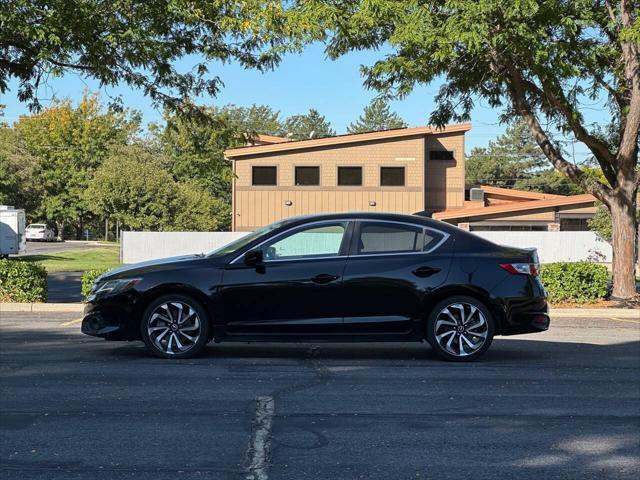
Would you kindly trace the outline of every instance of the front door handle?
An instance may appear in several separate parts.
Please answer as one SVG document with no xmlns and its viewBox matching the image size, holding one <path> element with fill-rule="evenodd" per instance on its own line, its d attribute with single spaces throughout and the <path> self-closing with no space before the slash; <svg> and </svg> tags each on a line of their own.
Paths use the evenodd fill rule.
<svg viewBox="0 0 640 480">
<path fill-rule="evenodd" d="M 311 279 L 313 283 L 320 284 L 327 284 L 332 282 L 338 279 L 340 277 L 336 275 L 326 274 L 319 274 Z"/>
<path fill-rule="evenodd" d="M 428 266 L 421 266 L 412 272 L 414 275 L 419 277 L 424 278 L 431 276 L 437 273 L 442 269 Z"/>
</svg>

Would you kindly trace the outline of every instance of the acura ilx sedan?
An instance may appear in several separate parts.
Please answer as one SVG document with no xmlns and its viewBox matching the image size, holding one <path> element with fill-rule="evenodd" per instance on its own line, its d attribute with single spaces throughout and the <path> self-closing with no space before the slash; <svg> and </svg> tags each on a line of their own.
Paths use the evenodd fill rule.
<svg viewBox="0 0 640 480">
<path fill-rule="evenodd" d="M 110 271 L 98 278 L 88 299 L 81 330 L 86 334 L 112 340 L 142 340 L 151 353 L 161 358 L 185 358 L 200 354 L 208 342 L 306 341 L 315 342 L 427 341 L 441 358 L 452 361 L 471 361 L 486 353 L 494 336 L 546 331 L 550 325 L 545 292 L 538 276 L 539 265 L 536 251 L 499 246 L 456 227 L 424 217 L 392 214 L 354 213 L 291 218 L 266 226 L 210 253 L 145 262 Z"/>
</svg>

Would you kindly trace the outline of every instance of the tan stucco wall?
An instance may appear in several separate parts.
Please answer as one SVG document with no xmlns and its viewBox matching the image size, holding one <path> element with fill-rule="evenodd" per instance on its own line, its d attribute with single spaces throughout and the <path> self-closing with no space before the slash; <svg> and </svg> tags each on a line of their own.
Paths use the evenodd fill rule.
<svg viewBox="0 0 640 480">
<path fill-rule="evenodd" d="M 464 135 L 458 134 L 431 136 L 426 137 L 426 150 L 450 150 L 454 152 L 455 160 L 448 161 L 438 160 L 429 160 L 428 153 L 426 162 L 425 177 L 426 192 L 425 205 L 426 209 L 435 211 L 463 207 L 465 195 L 464 142 Z"/>
<path fill-rule="evenodd" d="M 234 161 L 236 177 L 234 184 L 234 229 L 240 231 L 253 229 L 287 217 L 307 214 L 356 211 L 394 212 L 412 214 L 429 208 L 436 209 L 462 207 L 464 199 L 464 151 L 463 134 L 452 134 L 442 138 L 440 144 L 428 140 L 425 148 L 425 136 L 379 141 L 254 156 Z M 251 186 L 252 166 L 278 166 L 278 186 Z M 356 187 L 337 186 L 337 166 L 363 166 L 363 185 Z M 380 187 L 380 170 L 381 166 L 405 166 L 405 185 L 401 187 Z M 320 166 L 320 186 L 306 187 L 294 185 L 295 166 Z M 434 171 L 425 173 L 425 154 L 430 145 L 434 148 L 454 150 L 456 161 L 432 161 L 430 166 Z M 438 189 L 438 195 L 429 195 L 425 205 L 425 177 L 428 185 Z M 445 196 L 439 189 L 451 185 L 452 193 Z M 428 203 L 432 198 L 438 203 L 434 207 Z"/>
</svg>

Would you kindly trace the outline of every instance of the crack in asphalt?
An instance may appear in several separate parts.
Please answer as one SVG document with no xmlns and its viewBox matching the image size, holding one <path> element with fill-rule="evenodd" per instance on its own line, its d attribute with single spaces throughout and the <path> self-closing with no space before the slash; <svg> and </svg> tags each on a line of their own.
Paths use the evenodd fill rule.
<svg viewBox="0 0 640 480">
<path fill-rule="evenodd" d="M 275 408 L 276 400 L 288 394 L 305 390 L 328 383 L 332 375 L 331 371 L 317 359 L 321 348 L 316 345 L 311 345 L 301 363 L 314 372 L 314 377 L 308 381 L 296 383 L 279 388 L 273 391 L 267 396 L 258 396 L 253 403 L 255 412 L 253 417 L 249 444 L 245 456 L 245 480 L 268 480 L 268 472 L 272 459 L 273 421 L 275 414 Z M 319 440 L 313 447 L 316 448 L 326 444 L 326 439 L 318 432 L 310 430 L 308 431 Z M 282 441 L 281 446 L 289 446 Z"/>
</svg>

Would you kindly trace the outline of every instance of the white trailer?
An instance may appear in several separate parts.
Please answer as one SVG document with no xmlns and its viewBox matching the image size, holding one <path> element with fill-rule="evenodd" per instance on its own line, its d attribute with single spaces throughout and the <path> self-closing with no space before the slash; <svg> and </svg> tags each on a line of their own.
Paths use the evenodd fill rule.
<svg viewBox="0 0 640 480">
<path fill-rule="evenodd" d="M 0 205 L 0 258 L 6 258 L 10 255 L 14 255 L 25 251 L 26 247 L 25 222 L 25 213 L 23 209 L 16 209 L 12 206 Z"/>
</svg>

